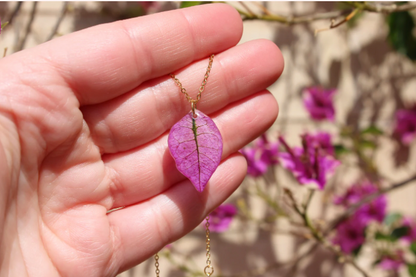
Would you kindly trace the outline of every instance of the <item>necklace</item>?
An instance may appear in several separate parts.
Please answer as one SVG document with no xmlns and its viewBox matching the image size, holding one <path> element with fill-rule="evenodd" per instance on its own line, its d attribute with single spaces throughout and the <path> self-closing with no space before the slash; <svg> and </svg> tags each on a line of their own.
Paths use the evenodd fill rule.
<svg viewBox="0 0 416 277">
<path fill-rule="evenodd" d="M 168 144 L 170 152 L 175 161 L 178 170 L 191 181 L 198 192 L 202 192 L 221 161 L 223 147 L 222 138 L 220 132 L 212 119 L 197 109 L 197 105 L 206 86 L 213 62 L 214 54 L 209 57 L 209 63 L 198 93 L 195 100 L 191 97 L 178 79 L 173 74 L 169 74 L 191 105 L 191 111 L 175 124 L 171 129 L 168 138 Z M 207 215 L 205 224 L 206 230 L 206 265 L 204 269 L 205 275 L 209 277 L 215 272 L 211 260 L 210 245 L 209 215 Z M 156 277 L 159 277 L 160 272 L 159 267 L 159 257 L 156 253 L 155 258 Z"/>
<path fill-rule="evenodd" d="M 202 192 L 210 178 L 218 166 L 221 160 L 222 150 L 223 147 L 221 135 L 213 120 L 195 108 L 201 97 L 203 91 L 204 91 L 212 66 L 214 55 L 211 54 L 208 67 L 196 98 L 196 100 L 189 96 L 186 90 L 177 78 L 171 73 L 171 77 L 179 87 L 186 98 L 191 105 L 191 111 L 180 120 L 171 128 L 168 139 L 169 150 L 176 163 L 177 169 L 193 183 L 197 191 Z"/>
</svg>

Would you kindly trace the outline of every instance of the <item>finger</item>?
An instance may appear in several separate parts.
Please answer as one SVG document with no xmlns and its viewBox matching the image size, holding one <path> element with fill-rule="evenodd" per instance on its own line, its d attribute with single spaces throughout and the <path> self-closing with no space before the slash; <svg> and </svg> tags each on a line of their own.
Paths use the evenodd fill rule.
<svg viewBox="0 0 416 277">
<path fill-rule="evenodd" d="M 120 266 L 120 272 L 129 268 L 141 262 L 159 250 L 165 245 L 180 238 L 198 225 L 208 213 L 225 200 L 242 182 L 246 173 L 246 160 L 240 155 L 234 155 L 222 163 L 212 177 L 203 193 L 198 193 L 188 180 L 178 183 L 165 192 L 147 201 L 109 214 L 109 219 L 119 246 L 114 257 L 116 261 Z"/>
<path fill-rule="evenodd" d="M 129 205 L 143 201 L 166 190 L 176 183 L 185 179 L 183 175 L 179 173 L 167 147 L 167 134 L 156 141 L 143 147 L 124 153 L 108 155 L 104 156 L 104 160 L 107 167 L 114 173 L 113 184 L 111 191 L 113 202 L 113 208 Z M 213 119 L 217 125 L 223 138 L 223 158 L 224 158 L 237 151 L 249 142 L 263 133 L 271 126 L 277 117 L 278 109 L 277 103 L 274 97 L 268 92 L 262 92 L 241 101 L 213 115 Z"/>
<path fill-rule="evenodd" d="M 134 88 L 146 80 L 165 75 L 190 63 L 214 53 L 220 52 L 238 43 L 242 33 L 242 21 L 238 13 L 231 6 L 223 4 L 213 4 L 165 12 L 97 26 L 58 38 L 34 48 L 20 52 L 3 59 L 0 65 L 9 73 L 5 77 L 10 82 L 13 77 L 17 80 L 30 81 L 34 87 L 37 83 L 42 84 L 46 78 L 53 81 L 54 86 L 43 87 L 44 91 L 50 89 L 50 93 L 57 93 L 56 88 L 66 87 L 75 93 L 81 105 L 93 104 L 109 100 Z M 20 68 L 24 62 L 24 69 Z"/>
<path fill-rule="evenodd" d="M 169 77 L 166 77 L 144 84 L 139 88 L 112 101 L 88 107 L 83 108 L 84 117 L 89 126 L 94 141 L 104 153 L 113 153 L 128 150 L 148 142 L 161 135 L 190 110 L 190 105 L 181 93 L 179 89 Z M 271 85 L 280 75 L 283 69 L 283 59 L 280 51 L 275 44 L 267 40 L 256 40 L 230 49 L 216 56 L 213 65 L 210 76 L 201 100 L 198 104 L 198 109 L 207 114 L 217 111 L 228 104 L 264 89 Z M 197 91 L 208 63 L 206 59 L 193 64 L 178 74 L 178 78 L 189 91 Z"/>
</svg>

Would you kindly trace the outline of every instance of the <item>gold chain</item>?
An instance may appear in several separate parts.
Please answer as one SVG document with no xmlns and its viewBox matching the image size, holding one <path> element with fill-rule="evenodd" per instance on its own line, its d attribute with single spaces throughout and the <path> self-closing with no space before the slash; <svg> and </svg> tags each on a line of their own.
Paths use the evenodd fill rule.
<svg viewBox="0 0 416 277">
<path fill-rule="evenodd" d="M 209 226 L 210 228 L 209 218 L 209 214 L 206 218 L 206 225 L 205 223 L 206 231 L 206 255 L 207 259 L 206 261 L 206 265 L 204 269 L 204 272 L 207 277 L 210 277 L 214 272 L 214 267 L 212 266 L 211 255 L 211 246 L 210 233 Z M 156 253 L 154 257 L 155 261 L 155 269 L 156 277 L 159 277 L 160 272 L 159 267 L 159 257 L 157 253 Z"/>
<path fill-rule="evenodd" d="M 212 54 L 209 59 L 209 64 L 205 73 L 204 78 L 198 92 L 197 97 L 198 98 L 194 99 L 190 96 L 189 95 L 186 90 L 181 83 L 176 77 L 174 74 L 170 74 L 171 78 L 175 81 L 176 85 L 180 88 L 181 92 L 185 95 L 186 99 L 193 105 L 193 110 L 194 108 L 194 104 L 196 107 L 196 103 L 201 99 L 201 95 L 205 88 L 205 86 L 207 83 L 209 75 L 211 70 L 214 57 L 214 54 Z"/>
<path fill-rule="evenodd" d="M 192 110 L 195 116 L 196 103 L 201 99 L 201 95 L 204 90 L 207 83 L 210 72 L 213 64 L 214 54 L 212 54 L 209 59 L 209 63 L 206 72 L 198 93 L 196 99 L 194 99 L 188 94 L 186 90 L 181 83 L 174 74 L 170 74 L 171 78 L 175 81 L 176 85 L 180 88 L 181 91 L 185 96 L 189 103 L 190 102 L 192 106 Z M 209 215 L 206 218 L 206 256 L 207 258 L 206 263 L 206 267 L 204 268 L 204 272 L 207 277 L 211 276 L 214 272 L 214 268 L 213 268 L 211 260 L 210 244 Z M 159 269 L 159 262 L 158 264 L 159 257 L 157 253 L 154 257 L 155 258 L 156 276 L 159 277 L 160 270 Z"/>
<path fill-rule="evenodd" d="M 204 271 L 205 275 L 209 277 L 210 276 L 214 273 L 214 267 L 212 266 L 210 249 L 211 247 L 210 238 L 210 234 L 209 225 L 210 227 L 209 218 L 209 214 L 206 218 L 206 225 L 205 223 L 206 229 L 206 255 L 207 259 L 206 262 L 206 266 L 204 269 Z"/>
<path fill-rule="evenodd" d="M 159 277 L 160 272 L 159 267 L 159 261 L 158 263 L 159 257 L 157 253 L 156 253 L 154 257 L 155 261 L 155 269 L 156 277 Z"/>
</svg>

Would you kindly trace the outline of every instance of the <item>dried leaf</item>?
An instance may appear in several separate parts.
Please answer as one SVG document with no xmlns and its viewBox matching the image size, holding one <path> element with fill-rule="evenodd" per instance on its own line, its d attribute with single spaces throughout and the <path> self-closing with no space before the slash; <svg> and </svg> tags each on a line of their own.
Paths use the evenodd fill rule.
<svg viewBox="0 0 416 277">
<path fill-rule="evenodd" d="M 207 116 L 196 109 L 196 118 L 194 118 L 191 111 L 173 126 L 169 134 L 168 141 L 169 149 L 179 171 L 190 180 L 198 191 L 202 192 L 210 178 L 218 166 L 221 160 L 222 151 L 223 147 L 221 134 L 213 121 Z"/>
</svg>

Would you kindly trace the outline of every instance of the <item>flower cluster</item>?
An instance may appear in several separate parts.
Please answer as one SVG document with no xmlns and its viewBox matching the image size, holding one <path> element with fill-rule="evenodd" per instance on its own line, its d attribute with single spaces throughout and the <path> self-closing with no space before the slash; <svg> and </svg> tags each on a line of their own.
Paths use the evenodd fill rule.
<svg viewBox="0 0 416 277">
<path fill-rule="evenodd" d="M 218 207 L 212 212 L 211 213 L 209 219 L 210 226 L 210 230 L 213 232 L 223 232 L 227 230 L 237 212 L 237 210 L 235 206 L 231 204 L 223 204 Z"/>
<path fill-rule="evenodd" d="M 304 89 L 304 106 L 308 111 L 312 119 L 320 121 L 325 120 L 333 121 L 335 114 L 335 110 L 333 102 L 333 97 L 336 91 L 335 89 L 324 90 L 324 89 L 317 87 L 312 87 Z"/>
<path fill-rule="evenodd" d="M 331 137 L 329 133 L 321 132 L 314 134 L 306 134 L 302 136 L 302 147 L 289 147 L 287 143 L 283 137 L 279 137 L 279 140 L 288 152 L 280 154 L 282 166 L 291 171 L 300 184 L 311 185 L 320 189 L 323 189 L 329 177 L 334 173 L 335 169 L 340 163 L 339 161 L 334 158 L 334 149 L 331 142 Z"/>
<path fill-rule="evenodd" d="M 240 152 L 245 156 L 248 165 L 247 174 L 251 176 L 256 177 L 260 176 L 267 172 L 268 167 L 278 163 L 278 148 L 279 146 L 277 142 L 269 142 L 265 134 L 264 134 L 255 142 L 253 147 L 247 147 L 240 150 Z"/>
<path fill-rule="evenodd" d="M 333 242 L 341 247 L 342 251 L 348 254 L 358 249 L 362 245 L 365 240 L 365 229 L 370 221 L 382 222 L 386 214 L 387 201 L 385 196 L 383 195 L 362 206 L 347 220 L 340 224 L 337 228 L 336 236 L 334 238 Z M 356 184 L 352 186 L 346 191 L 344 195 L 336 197 L 334 201 L 335 205 L 341 205 L 346 208 L 357 203 L 365 197 L 378 191 L 377 187 L 373 184 L 369 183 L 365 183 L 361 184 Z"/>
<path fill-rule="evenodd" d="M 413 141 L 416 139 L 416 104 L 410 109 L 401 109 L 397 111 L 395 117 L 396 121 L 394 133 L 396 134 L 404 145 L 408 145 Z"/>
<path fill-rule="evenodd" d="M 404 256 L 404 252 L 402 250 L 398 250 L 393 253 L 386 255 L 383 256 L 379 264 L 380 267 L 385 270 L 393 271 L 397 272 L 401 266 L 401 265 L 405 264 Z"/>
</svg>

